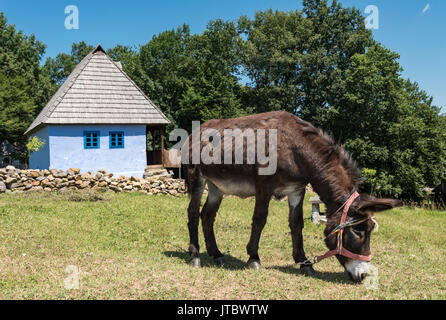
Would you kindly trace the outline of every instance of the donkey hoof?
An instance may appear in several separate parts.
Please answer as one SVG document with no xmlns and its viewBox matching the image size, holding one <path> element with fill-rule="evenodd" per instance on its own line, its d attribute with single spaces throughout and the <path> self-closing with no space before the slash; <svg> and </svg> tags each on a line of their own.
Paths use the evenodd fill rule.
<svg viewBox="0 0 446 320">
<path fill-rule="evenodd" d="M 223 256 L 215 258 L 214 259 L 215 264 L 219 266 L 223 266 L 225 262 L 225 260 Z"/>
<path fill-rule="evenodd" d="M 250 269 L 259 270 L 261 267 L 260 261 L 254 260 L 250 261 L 248 261 L 248 266 Z"/>
<path fill-rule="evenodd" d="M 315 275 L 315 272 L 312 266 L 301 266 L 301 268 L 300 268 L 302 273 L 306 276 L 311 276 Z"/>
<path fill-rule="evenodd" d="M 189 261 L 189 265 L 195 268 L 199 268 L 201 267 L 201 263 L 200 258 L 193 258 Z"/>
</svg>

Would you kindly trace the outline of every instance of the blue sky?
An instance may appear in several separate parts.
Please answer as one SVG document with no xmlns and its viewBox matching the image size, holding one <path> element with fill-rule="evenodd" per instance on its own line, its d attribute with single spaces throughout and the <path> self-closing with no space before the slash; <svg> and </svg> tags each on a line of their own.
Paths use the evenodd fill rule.
<svg viewBox="0 0 446 320">
<path fill-rule="evenodd" d="M 256 11 L 268 9 L 292 10 L 301 8 L 301 0 L 227 0 L 223 1 L 209 0 L 163 0 L 130 0 L 126 1 L 110 0 L 42 0 L 36 1 L 0 0 L 0 11 L 5 12 L 8 21 L 27 34 L 35 33 L 36 37 L 47 45 L 46 56 L 54 56 L 58 53 L 70 51 L 72 43 L 83 40 L 90 44 L 101 44 L 107 49 L 117 44 L 130 45 L 139 45 L 147 43 L 153 36 L 167 29 L 175 28 L 183 23 L 189 24 L 193 33 L 202 32 L 209 20 L 219 18 L 227 20 L 235 20 L 241 15 L 253 16 Z M 446 0 L 340 0 L 346 6 L 354 6 L 363 12 L 368 5 L 376 5 L 379 10 L 379 29 L 373 31 L 376 39 L 401 55 L 400 63 L 404 69 L 403 76 L 419 83 L 421 88 L 434 97 L 434 105 L 443 106 L 443 112 L 446 112 Z M 67 5 L 76 5 L 79 9 L 79 30 L 66 30 L 64 24 L 66 16 L 64 11 Z"/>
</svg>

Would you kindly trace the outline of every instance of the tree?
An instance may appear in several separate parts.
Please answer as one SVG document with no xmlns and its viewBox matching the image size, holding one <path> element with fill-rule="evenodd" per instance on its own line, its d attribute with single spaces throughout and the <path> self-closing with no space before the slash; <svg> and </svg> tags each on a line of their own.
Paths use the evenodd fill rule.
<svg viewBox="0 0 446 320">
<path fill-rule="evenodd" d="M 26 144 L 26 147 L 28 151 L 30 154 L 36 152 L 37 152 L 45 145 L 46 141 L 37 137 L 38 136 L 32 136 L 34 137 L 30 138 Z"/>
<path fill-rule="evenodd" d="M 23 134 L 34 118 L 35 112 L 37 107 L 33 98 L 32 99 L 33 89 L 27 84 L 27 80 L 21 76 L 16 76 L 10 77 L 0 73 L 0 135 L 2 139 L 6 139 L 12 142 L 18 142 L 23 145 L 26 139 Z"/>
<path fill-rule="evenodd" d="M 378 44 L 370 47 L 365 54 L 358 54 L 352 57 L 350 66 L 346 73 L 346 94 L 340 99 L 342 107 L 334 114 L 330 130 L 335 136 L 342 137 L 346 147 L 353 153 L 354 157 L 360 164 L 367 179 L 362 187 L 364 191 L 373 192 L 379 196 L 390 196 L 421 201 L 424 195 L 424 188 L 437 185 L 441 176 L 442 164 L 446 158 L 445 131 L 440 122 L 439 109 L 432 105 L 432 99 L 414 83 L 401 77 L 402 69 L 398 62 L 399 55 Z"/>
<path fill-rule="evenodd" d="M 239 49 L 242 41 L 233 22 L 226 22 L 220 19 L 210 22 L 202 35 L 194 35 L 188 40 L 187 52 L 190 57 L 187 61 L 187 68 L 191 76 L 187 83 L 187 87 L 180 101 L 180 108 L 176 113 L 176 118 L 181 119 L 182 128 L 190 128 L 192 120 L 206 121 L 215 118 L 227 118 L 245 115 L 250 112 L 249 108 L 243 108 L 240 98 L 241 87 L 237 78 L 240 53 Z"/>
<path fill-rule="evenodd" d="M 340 107 L 339 102 L 345 93 L 345 71 L 349 68 L 352 55 L 363 54 L 368 46 L 374 43 L 371 32 L 364 27 L 364 19 L 359 10 L 344 8 L 335 0 L 329 6 L 326 0 L 305 0 L 303 10 L 286 12 L 270 10 L 256 13 L 254 20 L 243 17 L 238 20 L 239 29 L 247 38 L 243 51 L 243 66 L 250 81 L 251 95 L 248 99 L 258 112 L 274 110 L 285 110 L 299 115 L 317 126 L 327 127 L 331 120 L 331 115 Z"/>
<path fill-rule="evenodd" d="M 311 23 L 304 18 L 301 12 L 297 11 L 286 12 L 269 10 L 264 12 L 256 12 L 255 17 L 252 21 L 243 15 L 238 21 L 238 28 L 240 33 L 247 38 L 241 49 L 241 55 L 242 69 L 249 80 L 243 92 L 244 103 L 255 108 L 256 113 L 274 110 L 286 110 L 295 114 L 302 104 L 303 95 L 299 78 L 299 73 L 302 67 L 303 56 L 308 47 L 307 42 L 311 34 Z"/>
<path fill-rule="evenodd" d="M 12 142 L 17 142 L 23 145 L 25 141 L 23 134 L 34 118 L 45 104 L 51 95 L 52 88 L 49 80 L 42 71 L 40 65 L 40 60 L 45 50 L 45 45 L 36 39 L 34 35 L 27 36 L 21 31 L 17 31 L 14 25 L 8 24 L 6 18 L 2 12 L 0 12 L 0 135 Z"/>
</svg>

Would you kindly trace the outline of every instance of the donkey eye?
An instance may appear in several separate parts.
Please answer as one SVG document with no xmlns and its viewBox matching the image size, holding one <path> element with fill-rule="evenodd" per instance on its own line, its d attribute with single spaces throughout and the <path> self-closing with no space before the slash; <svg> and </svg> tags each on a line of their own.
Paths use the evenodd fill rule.
<svg viewBox="0 0 446 320">
<path fill-rule="evenodd" d="M 353 234 L 359 238 L 363 238 L 365 235 L 365 230 L 364 230 L 357 228 L 352 228 L 352 230 L 351 230 Z"/>
</svg>

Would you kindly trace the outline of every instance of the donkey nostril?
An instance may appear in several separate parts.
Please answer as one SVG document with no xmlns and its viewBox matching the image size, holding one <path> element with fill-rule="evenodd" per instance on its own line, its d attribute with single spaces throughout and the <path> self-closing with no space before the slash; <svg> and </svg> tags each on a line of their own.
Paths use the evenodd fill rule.
<svg viewBox="0 0 446 320">
<path fill-rule="evenodd" d="M 361 277 L 361 281 L 365 279 L 366 278 L 368 274 L 366 273 L 362 273 L 360 277 Z"/>
</svg>

